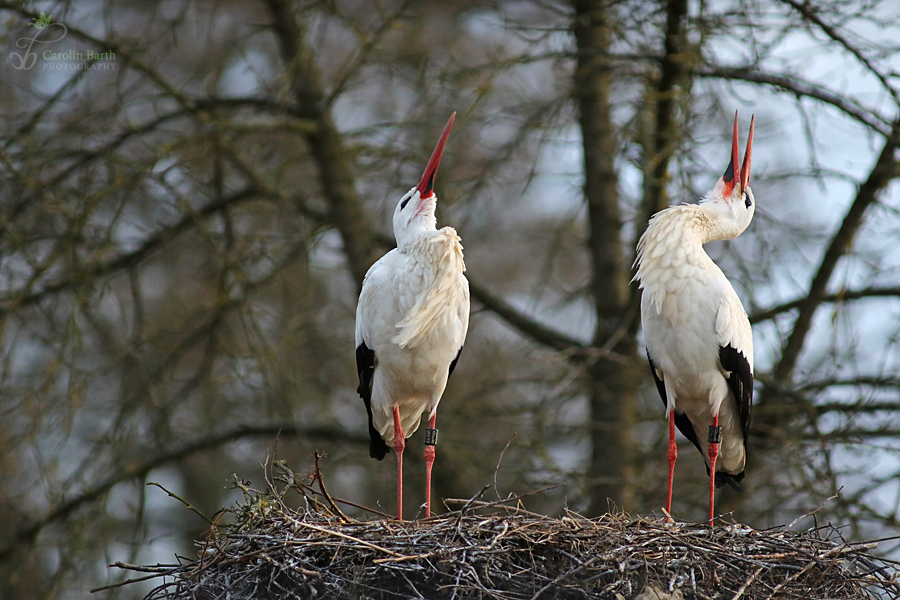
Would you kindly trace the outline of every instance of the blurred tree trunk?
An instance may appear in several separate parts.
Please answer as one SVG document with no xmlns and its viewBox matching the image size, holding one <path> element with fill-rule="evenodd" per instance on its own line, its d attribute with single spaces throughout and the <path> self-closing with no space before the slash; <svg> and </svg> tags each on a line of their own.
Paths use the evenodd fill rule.
<svg viewBox="0 0 900 600">
<path fill-rule="evenodd" d="M 670 205 L 668 186 L 670 181 L 669 166 L 675 151 L 681 147 L 683 124 L 678 118 L 677 109 L 689 95 L 692 80 L 687 75 L 686 65 L 690 58 L 690 47 L 684 33 L 684 25 L 688 12 L 687 0 L 670 0 L 666 3 L 666 33 L 664 45 L 665 53 L 662 58 L 659 79 L 651 89 L 647 106 L 654 116 L 652 130 L 644 149 L 645 187 L 640 227 L 647 223 L 652 215 Z"/>
<path fill-rule="evenodd" d="M 627 331 L 630 271 L 626 263 L 621 232 L 621 220 L 614 159 L 617 148 L 617 136 L 610 115 L 610 91 L 613 73 L 608 54 L 613 31 L 613 13 L 603 0 L 578 0 L 573 3 L 575 10 L 574 31 L 578 53 L 574 83 L 583 143 L 585 182 L 584 189 L 588 210 L 591 282 L 597 325 L 594 342 L 596 346 L 605 346 L 627 359 L 624 363 L 601 359 L 589 368 L 592 453 L 587 473 L 591 515 L 606 512 L 609 500 L 626 511 L 635 507 L 636 448 L 634 430 L 637 419 L 637 394 L 640 381 L 634 358 L 636 354 L 636 338 Z"/>
<path fill-rule="evenodd" d="M 356 193 L 352 156 L 347 150 L 331 115 L 330 105 L 321 83 L 321 76 L 314 62 L 314 52 L 305 46 L 303 25 L 294 13 L 293 4 L 285 0 L 268 0 L 267 4 L 272 15 L 272 24 L 286 64 L 291 87 L 296 103 L 294 112 L 297 117 L 311 120 L 316 126 L 305 136 L 310 152 L 318 168 L 323 194 L 329 203 L 329 216 L 340 233 L 349 269 L 359 290 L 366 272 L 378 257 L 371 226 Z"/>
</svg>

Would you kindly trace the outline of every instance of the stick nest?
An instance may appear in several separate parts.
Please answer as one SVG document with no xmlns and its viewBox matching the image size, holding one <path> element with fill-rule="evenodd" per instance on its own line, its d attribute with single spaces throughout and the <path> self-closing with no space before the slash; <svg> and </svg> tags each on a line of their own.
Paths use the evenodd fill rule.
<svg viewBox="0 0 900 600">
<path fill-rule="evenodd" d="M 760 531 L 737 523 L 708 525 L 609 514 L 591 520 L 570 512 L 558 520 L 524 510 L 517 498 L 491 503 L 475 499 L 446 502 L 462 506 L 458 510 L 428 519 L 401 522 L 383 518 L 361 521 L 346 517 L 325 489 L 317 464 L 306 483 L 277 462 L 273 479 L 286 485 L 271 484 L 264 493 L 236 480 L 246 500 L 228 511 L 235 517 L 230 525 L 215 524 L 199 546 L 198 558 L 171 565 L 143 566 L 115 563 L 116 567 L 145 574 L 110 587 L 161 577 L 162 582 L 146 596 L 146 600 L 232 599 L 469 599 L 538 600 L 594 598 L 616 600 L 679 600 L 685 598 L 740 600 L 795 598 L 860 599 L 900 597 L 897 566 L 870 553 L 875 543 L 852 544 L 843 540 L 838 529 L 827 524 L 799 533 L 782 527 Z M 285 495 L 291 490 L 302 493 L 306 506 L 301 511 L 286 506 Z"/>
</svg>

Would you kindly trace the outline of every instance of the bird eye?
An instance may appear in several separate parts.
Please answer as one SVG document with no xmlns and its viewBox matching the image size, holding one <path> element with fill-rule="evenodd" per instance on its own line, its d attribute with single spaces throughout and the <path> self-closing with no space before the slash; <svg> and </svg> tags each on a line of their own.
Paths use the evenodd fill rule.
<svg viewBox="0 0 900 600">
<path fill-rule="evenodd" d="M 407 198 L 403 200 L 400 205 L 402 211 L 403 208 L 404 209 L 409 201 L 409 198 Z"/>
<path fill-rule="evenodd" d="M 745 207 L 749 209 L 751 207 L 752 203 L 751 199 L 748 196 L 745 200 Z"/>
</svg>

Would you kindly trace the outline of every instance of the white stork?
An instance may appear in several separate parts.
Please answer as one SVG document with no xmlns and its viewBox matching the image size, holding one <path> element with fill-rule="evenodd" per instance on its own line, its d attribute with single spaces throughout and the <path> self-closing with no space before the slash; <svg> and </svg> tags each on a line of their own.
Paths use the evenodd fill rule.
<svg viewBox="0 0 900 600">
<path fill-rule="evenodd" d="M 437 439 L 435 420 L 437 407 L 458 359 L 467 334 L 470 300 L 460 237 L 452 226 L 436 230 L 434 182 L 440 159 L 455 116 L 454 112 L 447 123 L 418 185 L 402 196 L 393 213 L 393 231 L 398 245 L 374 264 L 366 274 L 358 303 L 356 321 L 356 353 L 359 381 L 358 391 L 365 403 L 369 421 L 370 456 L 382 461 L 391 443 L 397 457 L 397 518 L 402 521 L 402 457 L 406 438 L 418 429 L 423 412 L 428 414 L 429 424 L 425 438 L 426 486 L 426 518 L 430 516 L 431 474 Z"/>
<path fill-rule="evenodd" d="M 651 370 L 669 420 L 667 516 L 671 513 L 672 485 L 677 451 L 674 439 L 675 425 L 697 447 L 706 461 L 710 478 L 709 523 L 714 521 L 714 489 L 727 483 L 741 492 L 752 403 L 753 353 L 751 325 L 740 300 L 725 275 L 703 250 L 702 245 L 708 241 L 733 239 L 745 230 L 753 217 L 755 206 L 749 181 L 754 123 L 752 118 L 743 165 L 738 172 L 738 125 L 736 112 L 734 127 L 731 162 L 723 176 L 698 204 L 672 206 L 654 215 L 638 244 L 636 279 L 643 291 L 641 305 L 642 323 Z"/>
</svg>

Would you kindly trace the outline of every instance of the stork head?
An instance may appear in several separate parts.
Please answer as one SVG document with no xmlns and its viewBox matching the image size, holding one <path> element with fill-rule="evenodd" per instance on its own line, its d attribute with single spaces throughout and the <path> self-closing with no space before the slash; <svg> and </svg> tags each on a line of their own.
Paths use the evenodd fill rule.
<svg viewBox="0 0 900 600">
<path fill-rule="evenodd" d="M 450 132 L 456 114 L 454 111 L 446 125 L 418 184 L 401 197 L 395 209 L 393 217 L 393 230 L 399 247 L 403 248 L 404 242 L 412 239 L 422 231 L 436 230 L 436 219 L 435 215 L 436 199 L 433 189 L 436 174 L 442 155 L 443 150 Z"/>
<path fill-rule="evenodd" d="M 743 162 L 739 171 L 737 166 L 739 162 L 737 111 L 735 115 L 731 160 L 724 174 L 718 181 L 713 189 L 701 200 L 701 204 L 715 216 L 711 223 L 710 240 L 717 239 L 721 240 L 734 238 L 744 231 L 752 219 L 755 209 L 755 200 L 749 182 L 755 116 L 751 118 L 750 129 Z"/>
</svg>

